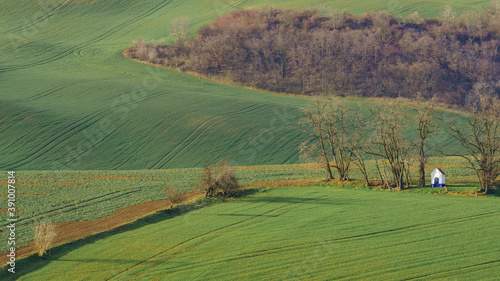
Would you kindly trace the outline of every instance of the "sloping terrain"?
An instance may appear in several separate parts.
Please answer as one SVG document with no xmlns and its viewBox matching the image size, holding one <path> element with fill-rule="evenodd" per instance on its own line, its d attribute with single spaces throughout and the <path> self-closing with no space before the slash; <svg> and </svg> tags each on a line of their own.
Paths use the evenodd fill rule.
<svg viewBox="0 0 500 281">
<path fill-rule="evenodd" d="M 47 259 L 30 259 L 18 264 L 20 280 L 257 280 L 338 280 L 342 279 L 415 280 L 449 279 L 468 280 L 496 280 L 500 279 L 498 242 L 500 227 L 498 198 L 480 198 L 338 189 L 326 187 L 290 187 L 264 190 L 256 194 L 231 202 L 217 204 L 177 216 L 165 213 L 159 213 L 112 233 L 99 235 L 54 249 Z"/>
<path fill-rule="evenodd" d="M 60 169 L 152 169 L 201 166 L 206 160 L 216 160 L 227 155 L 234 164 L 242 165 L 294 163 L 298 161 L 298 146 L 304 136 L 294 128 L 299 117 L 298 107 L 305 104 L 305 98 L 279 96 L 251 90 L 222 85 L 177 72 L 145 65 L 123 58 L 120 53 L 133 38 L 159 39 L 167 36 L 169 23 L 176 17 L 185 16 L 192 18 L 195 30 L 234 8 L 262 6 L 269 1 L 173 1 L 103 1 L 95 0 L 73 1 L 19 1 L 5 0 L 0 2 L 0 151 L 0 170 L 9 169 L 47 170 Z M 406 15 L 416 10 L 425 16 L 438 16 L 444 1 L 376 1 L 368 3 L 361 1 L 315 1 L 307 4 L 316 7 L 346 8 L 353 13 L 378 10 L 385 10 Z M 482 6 L 489 1 L 458 1 L 454 6 L 457 10 Z M 305 5 L 303 1 L 275 1 L 275 5 L 281 8 L 300 8 Z M 436 138 L 436 142 L 448 145 L 446 136 Z"/>
</svg>

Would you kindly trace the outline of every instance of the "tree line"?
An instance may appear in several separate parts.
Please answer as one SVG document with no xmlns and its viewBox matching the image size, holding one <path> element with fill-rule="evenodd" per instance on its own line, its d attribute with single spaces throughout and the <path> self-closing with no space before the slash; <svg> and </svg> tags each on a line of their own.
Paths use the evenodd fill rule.
<svg viewBox="0 0 500 281">
<path fill-rule="evenodd" d="M 427 147 L 427 138 L 443 128 L 464 147 L 465 152 L 459 155 L 468 161 L 468 166 L 476 175 L 480 184 L 479 192 L 487 194 L 494 188 L 498 187 L 497 179 L 500 175 L 500 98 L 483 88 L 476 87 L 471 94 L 463 115 L 465 125 L 456 120 L 443 120 L 438 117 L 435 98 L 430 100 L 414 101 L 406 106 L 398 99 L 374 105 L 369 108 L 371 117 L 362 114 L 359 107 L 348 105 L 339 98 L 330 96 L 314 98 L 307 107 L 302 108 L 304 115 L 301 121 L 301 127 L 309 137 L 300 147 L 301 155 L 307 159 L 321 163 L 329 179 L 337 178 L 342 181 L 349 180 L 349 173 L 353 166 L 357 167 L 362 174 L 366 187 L 371 185 L 367 171 L 366 160 L 373 160 L 382 188 L 402 190 L 413 185 L 410 172 L 411 164 L 417 162 L 419 177 L 418 187 L 424 187 L 426 183 L 425 166 L 429 157 Z M 411 131 L 418 133 L 418 138 L 409 137 Z"/>
<path fill-rule="evenodd" d="M 339 10 L 320 12 L 314 9 L 298 10 L 261 9 L 236 10 L 201 28 L 195 37 L 188 39 L 190 24 L 189 18 L 174 19 L 170 29 L 172 35 L 177 37 L 177 42 L 168 46 L 159 42 L 147 42 L 142 39 L 136 40 L 123 52 L 126 57 L 163 65 L 185 71 L 193 71 L 204 74 L 225 77 L 242 84 L 273 91 L 301 94 L 312 94 L 325 93 L 341 95 L 400 97 L 414 97 L 418 94 L 426 98 L 436 97 L 442 103 L 464 105 L 468 102 L 469 94 L 476 84 L 486 84 L 498 95 L 500 91 L 500 39 L 500 1 L 480 10 L 465 12 L 459 16 L 447 5 L 443 11 L 441 19 L 423 19 L 416 12 L 404 19 L 383 12 L 369 13 L 362 16 L 355 16 Z"/>
</svg>

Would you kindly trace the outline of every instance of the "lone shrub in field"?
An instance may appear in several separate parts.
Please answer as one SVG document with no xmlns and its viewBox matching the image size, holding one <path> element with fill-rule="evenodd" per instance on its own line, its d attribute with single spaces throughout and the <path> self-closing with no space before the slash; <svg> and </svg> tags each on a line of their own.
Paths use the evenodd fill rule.
<svg viewBox="0 0 500 281">
<path fill-rule="evenodd" d="M 215 166 L 209 162 L 205 165 L 203 174 L 201 178 L 201 186 L 206 190 L 206 196 L 216 195 L 218 193 L 222 193 L 223 196 L 227 196 L 231 191 L 241 188 L 236 177 L 233 170 L 226 159 L 221 159 Z"/>
<path fill-rule="evenodd" d="M 53 224 L 49 222 L 41 222 L 38 224 L 33 226 L 33 229 L 35 233 L 34 236 L 34 240 L 35 244 L 38 254 L 39 257 L 42 257 L 47 251 L 50 247 L 52 243 L 52 242 L 56 235 L 55 228 L 54 224 Z"/>
<path fill-rule="evenodd" d="M 171 185 L 167 185 L 165 188 L 166 194 L 168 199 L 170 200 L 171 204 L 170 209 L 175 204 L 181 203 L 182 202 L 186 199 L 186 195 L 178 190 L 177 187 Z"/>
<path fill-rule="evenodd" d="M 173 36 L 177 37 L 179 43 L 184 43 L 185 40 L 192 27 L 191 19 L 187 17 L 180 17 L 173 20 L 170 27 L 170 35 Z"/>
</svg>

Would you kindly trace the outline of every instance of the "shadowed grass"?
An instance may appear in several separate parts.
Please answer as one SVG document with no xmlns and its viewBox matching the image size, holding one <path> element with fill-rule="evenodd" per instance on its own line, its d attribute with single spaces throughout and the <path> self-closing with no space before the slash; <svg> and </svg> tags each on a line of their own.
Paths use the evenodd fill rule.
<svg viewBox="0 0 500 281">
<path fill-rule="evenodd" d="M 445 3 L 460 11 L 467 8 L 479 8 L 489 1 L 400 1 L 325 1 L 305 2 L 301 0 L 271 1 L 256 0 L 250 1 L 188 1 L 152 0 L 140 4 L 136 1 L 52 1 L 0 0 L 0 33 L 5 40 L 0 40 L 0 111 L 0 149 L 3 153 L 0 162 L 0 169 L 35 170 L 154 169 L 200 167 L 208 160 L 215 161 L 226 156 L 236 165 L 287 164 L 298 162 L 298 147 L 305 136 L 294 128 L 300 116 L 299 107 L 305 105 L 306 98 L 272 95 L 259 91 L 228 86 L 169 70 L 145 65 L 122 57 L 121 52 L 132 40 L 140 36 L 148 40 L 166 38 L 167 44 L 175 39 L 168 36 L 168 27 L 174 18 L 185 16 L 192 18 L 194 31 L 233 9 L 274 5 L 279 8 L 302 8 L 308 6 L 323 9 L 346 9 L 355 14 L 381 10 L 404 15 L 417 11 L 424 16 L 437 16 Z M 455 142 L 443 134 L 429 140 L 430 145 L 456 146 Z"/>
<path fill-rule="evenodd" d="M 37 269 L 28 262 L 22 266 L 21 281 L 36 278 L 55 280 L 92 278 L 97 279 L 121 278 L 183 280 L 201 278 L 207 280 L 250 280 L 263 276 L 275 279 L 336 279 L 348 276 L 353 279 L 374 279 L 395 280 L 419 278 L 495 279 L 498 275 L 498 243 L 500 227 L 498 198 L 479 198 L 407 193 L 377 192 L 326 187 L 279 188 L 258 192 L 246 197 L 185 212 L 178 208 L 178 215 L 159 213 L 89 241 L 82 240 L 80 245 L 60 250 L 47 261 L 39 262 Z M 67 267 L 75 269 L 68 273 Z"/>
</svg>

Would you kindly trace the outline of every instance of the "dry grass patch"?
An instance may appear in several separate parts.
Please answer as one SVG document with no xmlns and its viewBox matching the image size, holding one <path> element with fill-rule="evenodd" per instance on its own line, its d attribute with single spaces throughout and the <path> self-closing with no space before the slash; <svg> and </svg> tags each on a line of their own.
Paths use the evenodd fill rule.
<svg viewBox="0 0 500 281">
<path fill-rule="evenodd" d="M 172 185 L 167 185 L 165 188 L 166 195 L 170 202 L 170 209 L 172 208 L 174 204 L 178 204 L 186 200 L 187 196 L 183 193 L 178 190 L 178 188 Z"/>
<path fill-rule="evenodd" d="M 35 246 L 37 250 L 38 256 L 41 257 L 49 250 L 55 237 L 56 237 L 55 225 L 48 221 L 44 221 L 33 226 L 34 233 L 34 240 Z"/>
</svg>

